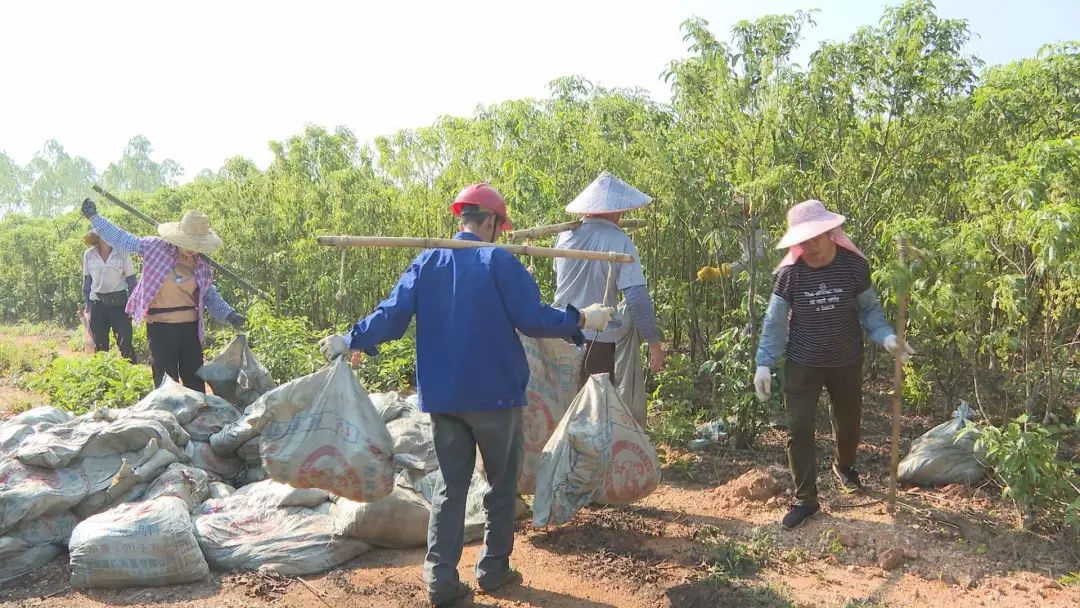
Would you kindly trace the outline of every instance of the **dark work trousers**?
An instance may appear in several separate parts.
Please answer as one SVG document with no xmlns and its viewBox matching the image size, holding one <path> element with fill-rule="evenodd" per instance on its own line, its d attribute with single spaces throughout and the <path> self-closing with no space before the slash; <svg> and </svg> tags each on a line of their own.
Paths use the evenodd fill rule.
<svg viewBox="0 0 1080 608">
<path fill-rule="evenodd" d="M 147 323 L 147 333 L 151 364 L 155 386 L 159 386 L 166 374 L 190 389 L 205 393 L 205 382 L 196 376 L 196 372 L 203 364 L 203 351 L 199 339 L 197 322 L 185 323 Z"/>
<path fill-rule="evenodd" d="M 517 484 L 523 457 L 522 408 L 511 408 L 503 410 L 449 414 L 431 413 L 435 451 L 443 480 L 435 488 L 430 513 L 428 533 L 428 552 L 425 560 L 423 576 L 433 603 L 445 602 L 460 584 L 457 568 L 463 550 L 467 496 L 475 464 L 476 451 L 479 447 L 490 490 L 483 496 L 486 518 L 484 543 L 474 574 L 482 587 L 500 583 L 510 570 L 510 556 L 513 549 Z"/>
<path fill-rule="evenodd" d="M 126 313 L 123 306 L 108 306 L 99 301 L 91 301 L 90 307 L 90 328 L 97 352 L 105 352 L 110 350 L 110 331 L 114 335 L 120 355 L 135 363 L 132 341 L 132 325 L 130 316 Z"/>
<path fill-rule="evenodd" d="M 862 401 L 862 360 L 850 366 L 830 368 L 805 366 L 788 360 L 785 366 L 785 397 L 789 438 L 787 444 L 788 461 L 795 487 L 796 504 L 817 504 L 815 433 L 816 411 L 822 388 L 827 389 L 831 403 L 831 417 L 835 440 L 835 456 L 837 464 L 841 469 L 854 466 L 860 436 Z"/>
<path fill-rule="evenodd" d="M 583 387 L 590 376 L 599 373 L 607 373 L 614 379 L 616 343 L 610 343 L 586 341 L 584 345 L 584 352 L 588 354 L 582 363 L 578 386 Z"/>
</svg>

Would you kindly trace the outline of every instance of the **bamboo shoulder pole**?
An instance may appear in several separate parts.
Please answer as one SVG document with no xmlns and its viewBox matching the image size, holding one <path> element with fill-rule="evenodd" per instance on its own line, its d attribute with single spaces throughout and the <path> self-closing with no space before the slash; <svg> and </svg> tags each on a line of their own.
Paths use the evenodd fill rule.
<svg viewBox="0 0 1080 608">
<path fill-rule="evenodd" d="M 902 396 L 904 377 L 904 371 L 903 362 L 906 350 L 907 285 L 906 280 L 898 294 L 897 341 L 897 348 L 894 367 L 894 393 L 892 403 L 891 446 L 891 460 L 888 505 L 889 512 L 895 512 L 898 481 L 899 447 L 901 424 Z M 905 238 L 901 237 L 898 241 L 899 247 L 899 258 L 901 267 L 905 269 L 907 243 Z"/>
<path fill-rule="evenodd" d="M 474 241 L 436 238 L 392 237 L 348 236 L 320 236 L 316 238 L 320 245 L 341 247 L 406 248 L 432 248 L 463 249 L 489 247 L 495 247 L 506 250 L 512 254 L 554 258 L 564 258 L 603 261 L 617 263 L 629 263 L 635 261 L 631 254 L 577 250 L 509 244 L 503 244 Z"/>
<path fill-rule="evenodd" d="M 242 287 L 250 292 L 260 296 L 269 301 L 274 301 L 274 298 L 268 293 L 246 281 L 231 270 L 210 258 L 209 256 L 202 254 L 209 264 L 224 275 L 230 278 Z M 161 223 L 118 198 L 95 183 L 92 188 L 111 202 L 116 205 L 126 210 L 145 222 L 155 227 Z"/>
<path fill-rule="evenodd" d="M 508 232 L 506 236 L 508 240 L 513 241 L 529 240 L 557 234 L 564 231 L 573 230 L 581 226 L 582 220 L 575 220 L 556 224 L 536 227 Z M 619 221 L 618 226 L 625 230 L 634 230 L 646 226 L 646 221 L 642 219 L 627 219 Z"/>
</svg>

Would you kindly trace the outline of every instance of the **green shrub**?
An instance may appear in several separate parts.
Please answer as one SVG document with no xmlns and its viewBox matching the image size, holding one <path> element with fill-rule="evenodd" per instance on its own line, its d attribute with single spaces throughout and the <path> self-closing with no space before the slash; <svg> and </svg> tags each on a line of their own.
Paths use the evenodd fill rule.
<svg viewBox="0 0 1080 608">
<path fill-rule="evenodd" d="M 87 357 L 79 356 L 64 356 L 55 358 L 43 371 L 30 376 L 26 384 L 27 388 L 45 395 L 52 405 L 80 414 L 99 407 L 117 408 L 131 406 L 154 388 L 150 367 L 130 363 L 112 351 Z"/>
<path fill-rule="evenodd" d="M 1023 526 L 1028 526 L 1036 513 L 1040 511 L 1064 517 L 1069 524 L 1080 527 L 1080 491 L 1075 484 L 1076 472 L 1071 464 L 1063 461 L 1057 456 L 1060 436 L 1073 430 L 1067 425 L 1046 426 L 1032 420 L 1025 414 L 1010 421 L 1002 427 L 990 425 L 981 428 L 976 446 L 985 451 L 987 462 L 1002 487 L 1002 496 L 1010 498 L 1017 508 Z M 976 426 L 969 423 L 963 434 L 975 432 Z M 1080 412 L 1076 422 L 1080 426 Z"/>
<path fill-rule="evenodd" d="M 379 347 L 379 355 L 372 357 L 362 356 L 357 372 L 361 384 L 370 392 L 398 391 L 403 392 L 408 391 L 415 384 L 415 353 L 416 347 L 415 338 L 411 335 L 407 335 L 401 339 L 386 343 Z"/>
<path fill-rule="evenodd" d="M 54 353 L 52 348 L 48 348 L 44 345 L 28 343 L 22 343 L 6 339 L 0 339 L 0 377 L 8 378 L 17 380 L 22 374 L 39 371 L 45 367 Z"/>
<path fill-rule="evenodd" d="M 749 333 L 734 326 L 719 334 L 712 346 L 713 357 L 702 364 L 698 372 L 710 380 L 714 400 L 719 415 L 726 421 L 729 434 L 733 439 L 736 448 L 750 447 L 760 432 L 770 421 L 770 402 L 763 403 L 757 400 L 752 384 L 756 366 L 753 359 L 756 345 L 752 343 Z M 772 399 L 778 399 L 781 392 L 774 387 Z"/>
<path fill-rule="evenodd" d="M 649 407 L 651 418 L 649 429 L 657 442 L 672 445 L 683 445 L 695 437 L 697 410 L 702 409 L 693 405 L 701 399 L 694 382 L 693 365 L 687 356 L 677 353 L 669 356 L 665 366 L 656 376 L 656 385 Z"/>
</svg>

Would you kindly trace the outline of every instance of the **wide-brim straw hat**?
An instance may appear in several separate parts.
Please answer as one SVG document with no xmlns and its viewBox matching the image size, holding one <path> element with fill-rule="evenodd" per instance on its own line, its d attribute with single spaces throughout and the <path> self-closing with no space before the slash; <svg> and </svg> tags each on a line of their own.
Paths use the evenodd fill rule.
<svg viewBox="0 0 1080 608">
<path fill-rule="evenodd" d="M 187 249 L 206 254 L 212 253 L 221 247 L 223 243 L 221 239 L 210 227 L 210 221 L 207 215 L 199 211 L 189 211 L 184 214 L 179 222 L 173 222 L 163 223 L 158 226 L 158 233 L 165 240 L 176 247 Z"/>
<path fill-rule="evenodd" d="M 565 208 L 566 212 L 577 214 L 600 214 L 624 212 L 643 207 L 651 202 L 652 198 L 633 187 L 607 171 L 604 171 L 570 203 Z"/>
<path fill-rule="evenodd" d="M 788 248 L 799 244 L 825 233 L 842 225 L 847 220 L 844 216 L 830 212 L 821 201 L 811 199 L 795 205 L 788 211 L 787 218 L 788 229 L 775 246 L 779 249 Z"/>
</svg>

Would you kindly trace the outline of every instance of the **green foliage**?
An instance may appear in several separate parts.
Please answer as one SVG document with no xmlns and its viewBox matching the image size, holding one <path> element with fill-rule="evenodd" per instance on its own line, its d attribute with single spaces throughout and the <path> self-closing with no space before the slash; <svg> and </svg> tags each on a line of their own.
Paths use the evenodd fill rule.
<svg viewBox="0 0 1080 608">
<path fill-rule="evenodd" d="M 988 425 L 979 429 L 970 423 L 963 433 L 979 432 L 976 447 L 985 451 L 986 459 L 1002 486 L 1002 495 L 1011 499 L 1017 507 L 1023 525 L 1027 526 L 1037 509 L 1063 516 L 1070 525 L 1080 527 L 1080 490 L 1075 483 L 1076 473 L 1074 466 L 1058 458 L 1058 447 L 1060 436 L 1073 430 L 1067 424 L 1049 427 L 1030 420 L 1027 415 L 1022 415 L 1000 427 Z"/>
<path fill-rule="evenodd" d="M 148 366 L 132 364 L 113 352 L 108 352 L 86 357 L 81 356 L 57 357 L 41 372 L 31 376 L 26 383 L 27 388 L 45 395 L 51 405 L 80 414 L 99 407 L 119 408 L 131 406 L 153 389 L 152 375 Z"/>
<path fill-rule="evenodd" d="M 283 383 L 304 375 L 312 373 L 324 365 L 325 361 L 318 349 L 317 342 L 324 336 L 319 332 L 312 330 L 307 319 L 300 317 L 284 317 L 274 313 L 271 307 L 262 302 L 257 302 L 247 310 L 248 326 L 247 336 L 253 353 L 267 369 L 276 382 Z M 231 338 L 234 332 L 230 329 L 221 330 L 221 338 Z"/>
<path fill-rule="evenodd" d="M 1063 586 L 1074 586 L 1072 587 L 1080 586 L 1080 571 L 1069 573 L 1060 577 L 1057 582 Z"/>
<path fill-rule="evenodd" d="M 674 445 L 684 445 L 694 438 L 696 432 L 697 412 L 702 409 L 698 404 L 702 403 L 702 398 L 694 382 L 695 375 L 691 361 L 687 356 L 677 353 L 668 357 L 665 368 L 658 373 L 655 378 L 656 386 L 649 404 L 650 414 L 650 422 L 649 429 L 654 439 L 660 443 Z"/>
<path fill-rule="evenodd" d="M 714 342 L 710 351 L 714 355 L 701 366 L 699 373 L 707 376 L 711 383 L 715 406 L 721 418 L 725 420 L 736 447 L 744 448 L 751 446 L 759 433 L 770 421 L 769 404 L 760 402 L 756 397 L 751 382 L 756 366 L 753 358 L 756 347 L 748 333 L 734 327 L 721 332 Z M 781 392 L 774 389 L 773 394 L 777 400 Z"/>
<path fill-rule="evenodd" d="M 727 537 L 715 526 L 705 525 L 694 534 L 695 541 L 703 543 L 705 552 L 703 563 L 711 577 L 724 581 L 745 577 L 753 574 L 768 563 L 775 549 L 775 537 L 763 529 L 757 528 L 752 531 L 749 539 L 743 541 Z"/>
<path fill-rule="evenodd" d="M 47 365 L 53 355 L 53 349 L 48 345 L 14 340 L 3 338 L 0 341 L 0 377 L 13 379 L 17 382 L 23 374 L 39 371 Z"/>
<path fill-rule="evenodd" d="M 380 346 L 379 355 L 372 357 L 363 357 L 357 370 L 357 374 L 361 383 L 369 392 L 408 391 L 415 383 L 415 338 L 411 336 L 406 337 Z"/>
</svg>

